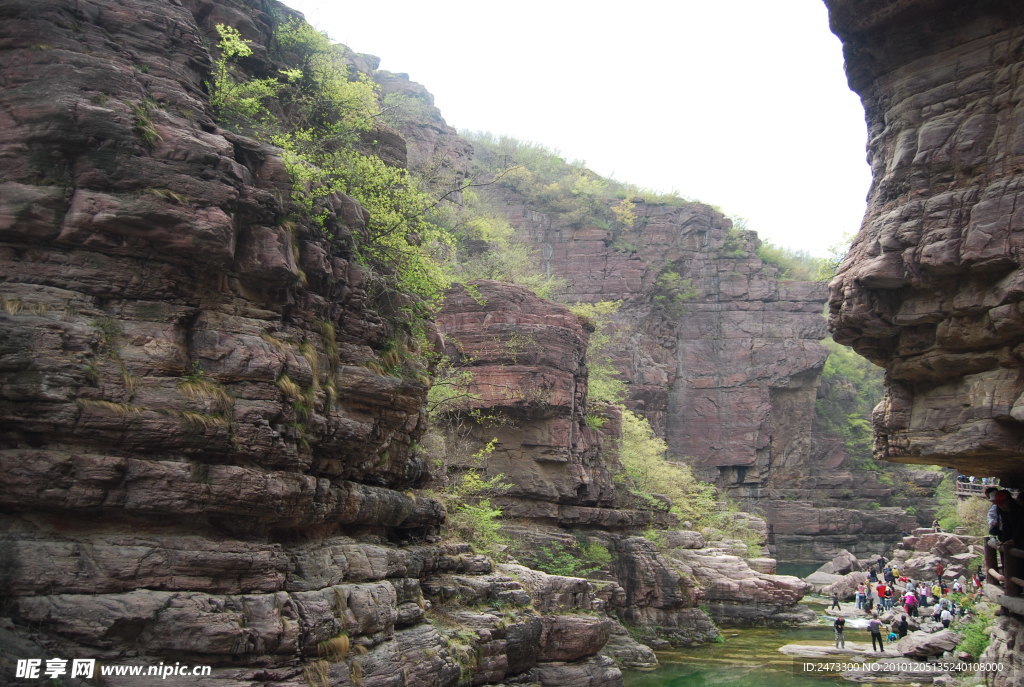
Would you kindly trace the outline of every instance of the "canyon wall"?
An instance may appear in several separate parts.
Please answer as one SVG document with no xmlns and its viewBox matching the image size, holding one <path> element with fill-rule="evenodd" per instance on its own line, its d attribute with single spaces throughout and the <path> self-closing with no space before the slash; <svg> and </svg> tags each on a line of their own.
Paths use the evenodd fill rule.
<svg viewBox="0 0 1024 687">
<path fill-rule="evenodd" d="M 894 3 L 827 0 L 833 31 L 843 40 L 849 84 L 862 97 L 869 128 L 868 150 L 873 179 L 863 226 L 830 289 L 830 325 L 835 337 L 886 369 L 886 395 L 874 414 L 876 457 L 890 461 L 947 465 L 968 474 L 1000 477 L 1006 485 L 1021 486 L 1024 475 L 1024 380 L 1020 340 L 1024 333 L 1022 256 L 1024 175 L 1024 7 L 1015 2 L 964 3 L 928 0 Z M 1008 614 L 997 620 L 993 643 L 983 659 L 1004 661 L 1006 669 L 990 679 L 998 687 L 1021 684 L 1019 640 L 1024 630 L 1020 617 Z"/>
<path fill-rule="evenodd" d="M 920 1 L 863 11 L 879 3 L 829 2 L 834 30 L 843 39 L 851 87 L 861 95 L 867 113 L 873 182 L 863 227 L 830 289 L 830 325 L 836 338 L 886 369 L 887 396 L 876 411 L 876 456 L 889 460 L 947 465 L 969 474 L 999 476 L 1016 483 L 1024 474 L 1024 419 L 1019 342 L 1024 322 L 1020 312 L 1022 270 L 1020 238 L 1024 220 L 1018 201 L 1024 192 L 1021 75 L 1023 67 L 1020 6 L 1009 2 L 972 4 Z"/>
<path fill-rule="evenodd" d="M 352 234 L 366 228 L 367 212 L 341 193 L 327 198 L 326 231 L 291 213 L 292 182 L 279 151 L 216 126 L 206 92 L 218 22 L 234 26 L 254 47 L 246 68 L 276 74 L 267 49 L 273 24 L 294 15 L 274 2 L 228 0 L 37 2 L 3 3 L 0 216 L 0 467 L 1 682 L 12 682 L 17 659 L 96 658 L 102 663 L 152 665 L 159 662 L 212 666 L 211 685 L 438 685 L 502 683 L 507 679 L 552 684 L 621 685 L 620 671 L 598 652 L 609 636 L 609 620 L 590 614 L 600 603 L 587 581 L 552 578 L 528 588 L 461 543 L 438 541 L 445 510 L 422 487 L 428 471 L 416 445 L 425 428 L 426 371 L 392 305 L 375 297 L 380 278 L 354 263 Z M 408 157 L 401 136 L 383 129 L 378 139 L 396 163 Z M 109 684 L 152 684 L 152 679 L 123 678 Z M 407 353 L 398 371 L 392 353 Z M 558 598 L 559 584 L 573 592 Z"/>
<path fill-rule="evenodd" d="M 530 174 L 529 162 L 505 176 L 489 159 L 487 149 L 476 151 L 445 124 L 429 93 L 405 75 L 369 70 L 394 108 L 391 121 L 413 145 L 408 164 L 429 180 L 478 185 L 474 190 L 534 248 L 547 275 L 566 280 L 559 299 L 571 302 L 623 301 L 612 326 L 616 333 L 611 354 L 621 377 L 629 382 L 628 406 L 644 415 L 668 442 L 674 455 L 685 457 L 700 477 L 720 485 L 745 508 L 768 518 L 772 552 L 786 562 L 821 563 L 843 548 L 867 557 L 894 545 L 904 533 L 931 521 L 930 499 L 938 480 L 936 474 L 903 474 L 888 482 L 850 462 L 837 437 L 814 435 L 811 430 L 820 371 L 827 352 L 818 342 L 826 335 L 822 312 L 827 295 L 822 283 L 779 280 L 778 269 L 756 256 L 757 234 L 737 229 L 720 211 L 698 202 L 633 200 L 636 216 L 632 224 L 579 221 L 580 202 L 564 197 L 541 203 L 517 189 L 516 173 Z M 686 302 L 664 308 L 664 297 L 674 297 L 658 282 L 667 272 L 676 274 Z"/>
<path fill-rule="evenodd" d="M 684 457 L 700 478 L 716 483 L 745 508 L 768 519 L 772 552 L 782 561 L 809 563 L 826 560 L 843 547 L 866 557 L 889 548 L 920 523 L 904 509 L 934 492 L 938 475 L 907 474 L 887 483 L 879 475 L 851 464 L 840 440 L 811 433 L 819 376 L 827 352 L 819 342 L 825 332 L 823 283 L 780 280 L 777 267 L 758 258 L 756 233 L 736 229 L 719 211 L 697 202 L 646 202 L 634 198 L 636 220 L 630 229 L 583 223 L 531 199 L 501 181 L 481 190 L 538 253 L 547 273 L 566 279 L 565 300 L 583 302 L 622 301 L 613 323 L 612 360 L 628 387 L 627 405 L 644 415 L 668 442 L 672 455 Z M 675 273 L 686 294 L 679 303 L 664 303 L 674 295 L 662 276 Z"/>
<path fill-rule="evenodd" d="M 608 610 L 658 646 L 695 644 L 718 636 L 713 621 L 728 624 L 774 624 L 804 620 L 814 615 L 797 603 L 810 587 L 796 578 L 774 575 L 774 560 L 746 561 L 747 549 L 741 542 L 707 542 L 700 533 L 683 529 L 676 516 L 664 509 L 659 510 L 630 494 L 619 458 L 622 430 L 619 409 L 588 405 L 586 353 L 588 334 L 582 321 L 563 305 L 540 299 L 524 287 L 482 280 L 469 289 L 458 287 L 449 294 L 437 319 L 447 354 L 457 369 L 467 373 L 433 430 L 444 435 L 444 444 L 435 451 L 451 470 L 473 468 L 472 453 L 489 442 L 495 442 L 481 468 L 488 477 L 499 477 L 509 486 L 492 500 L 503 508 L 504 528 L 511 536 L 511 554 L 524 561 L 543 562 L 545 551 L 566 552 L 585 560 L 588 546 L 600 545 L 609 555 L 589 572 Z M 654 525 L 660 532 L 658 546 L 638 534 Z"/>
</svg>

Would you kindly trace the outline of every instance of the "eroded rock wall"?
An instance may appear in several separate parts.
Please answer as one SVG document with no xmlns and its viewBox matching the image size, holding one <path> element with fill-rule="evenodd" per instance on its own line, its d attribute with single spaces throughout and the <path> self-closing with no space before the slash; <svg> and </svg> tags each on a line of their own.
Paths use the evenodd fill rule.
<svg viewBox="0 0 1024 687">
<path fill-rule="evenodd" d="M 776 268 L 762 262 L 755 253 L 756 234 L 731 229 L 731 222 L 716 210 L 696 202 L 676 206 L 641 202 L 636 205 L 637 220 L 630 231 L 578 226 L 530 202 L 510 188 L 499 187 L 499 203 L 511 223 L 539 250 L 545 269 L 567 281 L 567 298 L 573 302 L 624 301 L 615 325 L 619 335 L 614 356 L 617 368 L 630 383 L 629 405 L 644 414 L 665 437 L 674 455 L 686 456 L 700 477 L 723 485 L 740 498 L 756 499 L 772 468 L 798 462 L 810 453 L 810 424 L 817 377 L 826 354 L 819 342 L 825 331 L 820 311 L 825 295 L 821 285 L 809 282 L 779 282 Z M 654 301 L 657 279 L 667 271 L 676 272 L 692 292 L 679 309 L 668 312 Z"/>
<path fill-rule="evenodd" d="M 36 2 L 15 0 L 0 7 L 3 43 L 0 143 L 0 462 L 5 476 L 0 490 L 1 682 L 12 681 L 15 659 L 62 657 L 148 665 L 163 661 L 213 666 L 212 685 L 439 685 L 499 683 L 511 678 L 549 684 L 621 685 L 620 671 L 596 653 L 608 635 L 599 621 L 576 622 L 578 642 L 567 648 L 558 640 L 574 620 L 538 617 L 528 590 L 461 544 L 439 544 L 435 535 L 445 515 L 439 503 L 418 490 L 428 473 L 414 446 L 425 427 L 423 375 L 388 376 L 384 353 L 404 344 L 402 330 L 371 294 L 372 276 L 353 262 L 351 234 L 363 228 L 367 214 L 351 198 L 333 195 L 325 233 L 290 216 L 291 181 L 278 151 L 215 125 L 206 91 L 217 22 L 233 25 L 253 44 L 252 71 L 272 66 L 267 48 L 273 23 L 290 13 L 274 2 L 106 0 Z M 383 136 L 392 163 L 407 158 L 401 137 Z"/>
<path fill-rule="evenodd" d="M 839 441 L 811 433 L 819 375 L 827 352 L 818 342 L 825 332 L 821 310 L 825 287 L 819 283 L 780 281 L 777 270 L 756 255 L 756 234 L 735 229 L 719 212 L 698 202 L 676 206 L 637 202 L 637 220 L 630 231 L 576 225 L 498 183 L 496 206 L 537 250 L 548 273 L 567 279 L 567 299 L 588 302 L 617 299 L 623 303 L 614 322 L 614 364 L 630 384 L 627 404 L 644 415 L 667 440 L 674 455 L 685 456 L 700 478 L 717 483 L 746 508 L 767 517 L 773 553 L 786 562 L 808 563 L 826 560 L 843 547 L 867 556 L 889 548 L 919 523 L 903 509 L 912 499 L 903 498 L 874 474 L 851 465 Z M 668 270 L 679 274 L 690 290 L 687 300 L 672 313 L 659 304 L 658 278 Z M 920 492 L 926 495 L 936 486 L 924 476 Z"/>
<path fill-rule="evenodd" d="M 1021 248 L 1024 142 L 1021 91 L 1024 80 L 1024 13 L 1018 3 L 905 2 L 894 5 L 829 0 L 832 28 L 843 40 L 850 86 L 861 95 L 869 125 L 868 154 L 874 178 L 862 229 L 830 289 L 830 325 L 835 337 L 886 369 L 887 393 L 875 416 L 876 456 L 890 460 L 948 465 L 967 473 L 1019 480 L 1024 468 L 1020 458 L 1024 436 L 1020 340 L 1024 325 L 1021 313 Z"/>
<path fill-rule="evenodd" d="M 899 462 L 944 464 L 968 474 L 1001 477 L 1006 485 L 1019 485 L 1024 477 L 1021 338 L 1024 328 L 1021 306 L 1024 167 L 1024 10 L 1018 2 L 957 3 L 932 0 L 892 3 L 827 0 L 833 31 L 843 40 L 850 86 L 862 96 L 869 128 L 868 153 L 874 179 L 862 228 L 830 289 L 830 325 L 835 337 L 886 369 L 886 396 L 875 412 L 875 457 Z M 985 660 L 1004 662 L 1004 671 L 988 678 L 1001 687 L 1020 683 L 1021 618 L 1007 614 L 997 619 Z"/>
<path fill-rule="evenodd" d="M 496 442 L 481 467 L 488 476 L 501 475 L 508 489 L 491 499 L 504 509 L 505 529 L 512 537 L 512 555 L 536 561 L 541 550 L 581 552 L 580 543 L 600 544 L 611 558 L 592 572 L 605 608 L 660 645 L 687 645 L 708 641 L 718 634 L 712 620 L 732 624 L 778 623 L 807 616 L 798 603 L 809 587 L 797 579 L 758 572 L 744 559 L 718 548 L 708 548 L 699 532 L 673 529 L 679 525 L 674 515 L 638 504 L 626 487 L 617 449 L 622 429 L 616 413 L 588 406 L 586 356 L 588 333 L 580 319 L 564 306 L 538 298 L 524 287 L 485 280 L 450 292 L 437 319 L 447 354 L 458 368 L 469 373 L 445 410 L 446 459 L 451 467 L 467 467 L 466 459 L 481 445 Z M 666 545 L 661 548 L 638 534 L 653 524 L 663 529 Z M 453 449 L 461 441 L 469 441 L 461 466 Z M 703 603 L 712 607 L 711 618 L 699 607 Z"/>
</svg>

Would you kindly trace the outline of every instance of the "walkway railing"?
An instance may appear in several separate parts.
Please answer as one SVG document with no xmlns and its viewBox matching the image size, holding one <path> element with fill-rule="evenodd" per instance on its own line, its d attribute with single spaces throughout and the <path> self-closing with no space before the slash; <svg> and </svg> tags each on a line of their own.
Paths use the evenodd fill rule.
<svg viewBox="0 0 1024 687">
<path fill-rule="evenodd" d="M 955 492 L 957 496 L 970 496 L 968 495 L 984 496 L 984 490 L 991 485 L 977 483 L 963 482 L 956 482 L 956 487 Z"/>
<path fill-rule="evenodd" d="M 1017 548 L 1002 550 L 986 538 L 984 554 L 987 587 L 986 592 L 988 596 L 998 603 L 1009 608 L 1016 613 L 1021 613 L 1024 606 L 1024 599 L 1020 598 L 1024 592 L 1024 550 Z M 1002 558 L 1002 567 L 999 566 L 999 558 Z"/>
<path fill-rule="evenodd" d="M 964 482 L 955 482 L 955 494 L 958 496 L 975 496 L 984 497 L 984 490 L 990 487 L 994 487 L 998 489 L 1007 489 L 1015 499 L 1019 490 L 996 485 Z"/>
</svg>

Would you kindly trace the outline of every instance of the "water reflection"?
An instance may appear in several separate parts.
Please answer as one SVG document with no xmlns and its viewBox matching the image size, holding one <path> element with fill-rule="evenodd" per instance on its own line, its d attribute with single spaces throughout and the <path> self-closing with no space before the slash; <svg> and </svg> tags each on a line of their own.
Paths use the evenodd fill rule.
<svg viewBox="0 0 1024 687">
<path fill-rule="evenodd" d="M 773 629 L 724 629 L 725 643 L 694 648 L 659 652 L 660 668 L 650 673 L 625 672 L 625 687 L 838 687 L 851 687 L 855 684 L 833 674 L 813 674 L 801 670 L 802 659 L 785 656 L 777 650 L 785 644 L 805 644 L 833 646 L 832 618 L 823 615 L 824 604 L 812 603 L 811 607 L 820 614 L 818 625 Z M 866 624 L 866 619 L 848 620 L 846 636 L 848 642 L 868 640 L 867 632 L 859 627 Z"/>
</svg>

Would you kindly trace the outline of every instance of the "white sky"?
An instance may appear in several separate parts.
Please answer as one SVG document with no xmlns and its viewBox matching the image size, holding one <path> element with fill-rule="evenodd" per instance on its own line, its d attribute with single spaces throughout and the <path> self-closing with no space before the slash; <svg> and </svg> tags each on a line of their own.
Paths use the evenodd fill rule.
<svg viewBox="0 0 1024 687">
<path fill-rule="evenodd" d="M 430 91 L 447 122 L 457 129 L 490 131 L 541 144 L 604 175 L 659 191 L 670 191 L 720 207 L 726 215 L 744 217 L 763 239 L 818 255 L 860 227 L 870 175 L 865 159 L 866 130 L 860 100 L 847 88 L 839 41 L 830 31 L 823 0 L 635 0 L 623 3 L 565 0 L 502 2 L 385 0 L 353 3 L 324 0 L 283 0 L 331 37 L 356 51 L 380 56 L 382 70 L 407 73 Z"/>
</svg>

